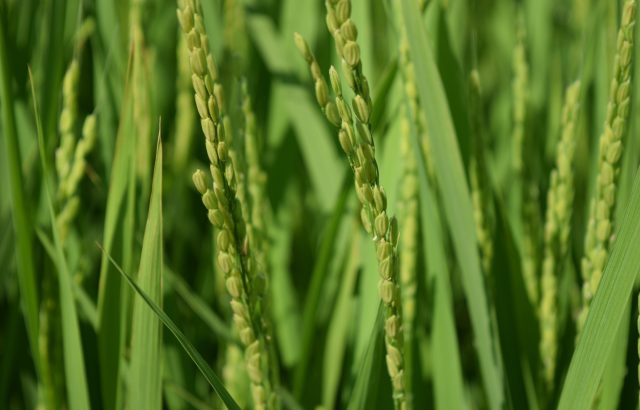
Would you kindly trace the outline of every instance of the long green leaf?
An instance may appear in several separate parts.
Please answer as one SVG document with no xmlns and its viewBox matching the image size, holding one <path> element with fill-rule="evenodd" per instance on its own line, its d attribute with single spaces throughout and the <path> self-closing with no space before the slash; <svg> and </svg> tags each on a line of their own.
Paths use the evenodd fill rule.
<svg viewBox="0 0 640 410">
<path fill-rule="evenodd" d="M 630 300 L 634 282 L 640 270 L 640 255 L 637 251 L 637 245 L 640 241 L 640 171 L 636 171 L 633 188 L 626 211 L 619 225 L 620 229 L 604 271 L 598 290 L 595 295 L 581 336 L 572 359 L 559 402 L 559 409 L 588 408 L 592 403 L 616 338 L 623 314 Z"/>
<path fill-rule="evenodd" d="M 458 59 L 451 43 L 450 34 L 451 30 L 447 19 L 445 7 L 442 3 L 433 4 L 439 9 L 435 11 L 434 21 L 436 26 L 434 35 L 436 39 L 436 44 L 434 44 L 436 62 L 441 78 L 446 97 L 450 105 L 456 109 L 451 112 L 452 121 L 457 138 L 461 155 L 465 163 L 468 162 L 471 149 L 470 136 L 469 115 L 466 97 L 467 95 L 465 76 L 463 73 Z"/>
<path fill-rule="evenodd" d="M 12 218 L 16 241 L 16 257 L 18 273 L 18 282 L 23 312 L 33 360 L 38 371 L 40 358 L 38 347 L 38 293 L 36 283 L 36 276 L 33 261 L 33 232 L 32 223 L 29 218 L 28 204 L 25 200 L 24 183 L 21 171 L 21 158 L 15 124 L 14 103 L 11 91 L 11 76 L 4 30 L 4 25 L 0 30 L 0 101 L 2 108 L 3 137 L 5 145 L 6 162 L 8 166 Z"/>
<path fill-rule="evenodd" d="M 378 401 L 379 397 L 379 386 L 380 382 L 387 379 L 385 372 L 383 361 L 378 359 L 384 355 L 384 344 L 382 332 L 383 320 L 382 307 L 379 303 L 376 318 L 373 324 L 366 348 L 358 361 L 358 371 L 356 375 L 354 387 L 347 408 L 350 410 L 362 410 L 372 408 L 386 408 L 383 404 Z M 390 401 L 387 404 L 391 405 L 389 394 L 385 398 Z"/>
<path fill-rule="evenodd" d="M 397 77 L 398 69 L 398 59 L 396 57 L 388 63 L 375 87 L 373 91 L 374 103 L 371 115 L 371 122 L 373 130 L 378 130 L 380 125 L 384 123 L 388 111 L 390 111 L 389 103 L 389 98 L 394 81 Z"/>
<path fill-rule="evenodd" d="M 509 219 L 502 203 L 496 197 L 494 209 L 495 221 L 495 253 L 488 279 L 492 293 L 501 344 L 501 350 L 504 361 L 504 369 L 509 390 L 510 406 L 514 408 L 537 408 L 535 397 L 528 388 L 527 382 L 535 380 L 539 364 L 538 347 L 539 336 L 538 327 L 530 325 L 536 322 L 536 312 L 529 302 L 520 269 L 521 260 L 518 253 L 513 233 L 513 228 L 509 223 Z"/>
<path fill-rule="evenodd" d="M 49 185 L 51 175 L 46 158 L 45 142 L 37 104 L 33 78 L 29 69 L 36 122 L 38 143 L 41 165 L 43 169 L 46 201 L 53 235 L 55 250 L 54 262 L 58 278 L 59 298 L 61 310 L 64 369 L 68 403 L 71 410 L 80 410 L 90 408 L 90 403 L 85 368 L 84 355 L 74 294 L 72 279 L 57 226 L 52 197 L 53 188 Z"/>
<path fill-rule="evenodd" d="M 433 192 L 426 175 L 426 167 L 416 138 L 412 139 L 414 150 L 419 160 L 419 184 L 421 219 L 421 224 L 424 235 L 424 256 L 427 268 L 427 283 L 434 282 L 434 293 L 432 335 L 432 357 L 434 372 L 434 388 L 436 409 L 463 409 L 468 407 L 465 402 L 464 385 L 456 332 L 449 273 L 446 260 L 445 239 L 441 218 Z"/>
<path fill-rule="evenodd" d="M 340 376 L 344 373 L 344 357 L 347 349 L 348 335 L 354 315 L 354 306 L 353 293 L 357 282 L 360 258 L 361 238 L 359 221 L 356 221 L 348 238 L 351 242 L 350 248 L 339 289 L 339 293 L 336 300 L 332 318 L 328 327 L 325 353 L 323 358 L 322 401 L 324 408 L 333 408 L 339 389 Z"/>
<path fill-rule="evenodd" d="M 106 410 L 115 409 L 120 398 L 120 387 L 119 368 L 124 339 L 122 319 L 125 311 L 123 285 L 120 276 L 110 268 L 107 258 L 103 256 L 101 262 L 98 295 L 98 347 L 103 405 Z M 109 182 L 109 187 L 105 215 L 103 243 L 106 250 L 109 254 L 119 234 L 123 249 L 131 239 L 124 231 L 128 221 L 125 216 L 125 201 L 131 180 L 130 176 L 135 172 L 131 169 L 134 159 L 135 137 L 132 131 L 132 125 L 130 101 L 130 87 L 127 84 L 121 112 L 115 151 Z M 130 204 L 126 204 L 129 209 Z"/>
<path fill-rule="evenodd" d="M 361 230 L 360 249 L 362 268 L 356 287 L 356 291 L 358 296 L 356 302 L 356 316 L 354 328 L 353 355 L 357 360 L 354 360 L 350 370 L 351 375 L 357 375 L 360 371 L 358 360 L 365 355 L 370 344 L 371 334 L 371 328 L 376 325 L 377 318 L 377 314 L 381 309 L 381 303 L 378 293 L 374 291 L 377 287 L 379 280 L 379 276 L 375 248 L 368 239 L 369 237 L 365 231 Z"/>
<path fill-rule="evenodd" d="M 161 365 L 162 335 L 162 330 L 160 322 L 153 312 L 139 299 L 134 299 L 133 309 L 131 352 L 131 363 L 129 379 L 129 399 L 128 404 L 129 408 L 148 409 L 162 409 L 162 369 Z M 140 287 L 158 306 L 162 306 L 163 235 L 162 220 L 162 145 L 159 135 L 158 140 L 149 209 L 146 226 L 143 239 L 139 270 L 137 279 Z"/>
<path fill-rule="evenodd" d="M 294 374 L 294 393 L 296 397 L 300 397 L 304 387 L 304 383 L 306 376 L 307 368 L 310 358 L 316 326 L 316 317 L 320 300 L 321 292 L 324 280 L 327 274 L 329 263 L 332 256 L 333 244 L 338 233 L 340 224 L 348 198 L 348 191 L 345 185 L 341 194 L 336 203 L 329 226 L 322 240 L 318 258 L 314 266 L 311 278 L 311 282 L 308 293 L 307 301 L 304 308 L 302 326 L 302 343 L 299 363 Z"/>
<path fill-rule="evenodd" d="M 65 384 L 70 409 L 90 409 L 89 402 L 88 386 L 86 377 L 84 356 L 75 299 L 73 291 L 73 285 L 67 262 L 63 252 L 62 247 L 57 238 L 58 234 L 54 233 L 53 247 L 51 256 L 58 274 L 59 288 L 59 299 L 61 304 L 62 326 L 62 332 Z M 51 242 L 42 231 L 38 231 L 37 235 L 42 243 Z M 53 213 L 51 211 L 51 219 L 55 221 Z M 56 230 L 54 222 L 52 226 Z"/>
<path fill-rule="evenodd" d="M 62 76 L 64 69 L 64 43 L 65 15 L 68 7 L 74 7 L 69 1 L 62 4 L 58 4 L 57 7 L 52 7 L 51 12 L 46 14 L 49 21 L 48 36 L 43 36 L 44 44 L 44 58 L 46 62 L 46 70 L 42 70 L 42 98 L 41 102 L 42 106 L 42 123 L 45 141 L 46 145 L 43 149 L 47 156 L 51 155 L 56 141 L 56 123 L 60 101 L 58 97 L 61 90 Z"/>
<path fill-rule="evenodd" d="M 113 90 L 117 109 L 120 105 L 122 97 L 121 86 L 127 65 L 126 56 L 126 42 L 122 39 L 127 37 L 123 29 L 127 27 L 121 24 L 120 16 L 118 16 L 119 7 L 114 7 L 113 3 L 107 0 L 98 0 L 94 3 L 96 10 L 96 19 L 99 36 L 95 36 L 101 41 L 102 48 L 108 57 L 108 61 L 111 69 L 106 72 Z"/>
<path fill-rule="evenodd" d="M 452 236 L 455 253 L 462 272 L 464 289 L 468 302 L 483 382 L 491 409 L 501 409 L 505 401 L 505 394 L 502 365 L 495 330 L 492 324 L 476 244 L 472 206 L 456 136 L 448 104 L 440 77 L 436 67 L 423 22 L 416 2 L 412 0 L 401 0 L 403 13 L 406 23 L 411 54 L 417 73 L 416 80 L 422 108 L 427 119 L 430 143 L 432 148 L 435 170 L 441 192 L 445 213 Z"/>
<path fill-rule="evenodd" d="M 10 395 L 10 388 L 14 371 L 14 367 L 17 355 L 16 353 L 21 347 L 18 343 L 18 336 L 23 325 L 20 321 L 20 312 L 18 306 L 10 306 L 5 318 L 2 329 L 3 331 L 3 346 L 0 364 L 0 403 L 8 403 Z"/>
<path fill-rule="evenodd" d="M 598 403 L 600 409 L 613 409 L 617 408 L 620 400 L 620 396 L 627 373 L 627 359 L 630 323 L 632 324 L 631 329 L 637 329 L 636 319 L 631 317 L 632 306 L 629 304 L 624 311 L 621 323 L 618 329 L 613 348 L 609 356 L 603 375 L 600 394 Z M 632 340 L 636 338 L 632 334 Z"/>
<path fill-rule="evenodd" d="M 274 222 L 268 230 L 273 241 L 270 251 L 271 281 L 270 285 L 271 289 L 273 322 L 279 324 L 274 327 L 283 366 L 291 367 L 298 361 L 300 354 L 300 345 L 299 330 L 301 326 L 301 316 L 295 290 L 292 283 L 293 273 L 290 268 L 290 261 L 293 238 L 292 229 L 292 221 L 293 209 L 291 205 L 296 203 L 289 200 L 295 192 L 290 185 L 285 194 L 285 200 L 276 213 Z"/>
<path fill-rule="evenodd" d="M 132 277 L 124 271 L 111 256 L 107 254 L 105 249 L 98 245 L 105 256 L 127 282 L 152 310 L 175 337 L 205 378 L 209 384 L 219 396 L 229 410 L 240 410 L 240 408 L 231 396 L 224 386 L 221 380 L 209 366 L 205 360 L 177 326 L 149 296 L 137 285 Z"/>
<path fill-rule="evenodd" d="M 72 281 L 72 285 L 74 294 L 79 310 L 78 314 L 79 318 L 84 318 L 91 326 L 95 330 L 97 330 L 97 310 L 95 305 L 88 294 L 79 283 Z M 57 256 L 57 252 L 54 244 L 44 233 L 38 230 L 36 233 L 41 244 L 51 259 L 55 261 Z"/>
</svg>

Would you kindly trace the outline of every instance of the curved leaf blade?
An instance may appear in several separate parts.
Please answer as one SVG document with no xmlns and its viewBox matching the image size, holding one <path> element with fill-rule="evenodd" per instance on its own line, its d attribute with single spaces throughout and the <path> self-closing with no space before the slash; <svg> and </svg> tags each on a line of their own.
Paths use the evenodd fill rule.
<svg viewBox="0 0 640 410">
<path fill-rule="evenodd" d="M 110 255 L 106 254 L 105 250 L 98 243 L 98 246 L 112 265 L 116 268 L 129 284 L 135 291 L 153 311 L 167 328 L 174 336 L 197 367 L 210 385 L 219 396 L 229 410 L 240 410 L 240 408 L 224 386 L 221 380 L 210 367 L 205 360 L 171 319 L 164 312 L 135 282 L 131 276 L 124 271 Z"/>
</svg>

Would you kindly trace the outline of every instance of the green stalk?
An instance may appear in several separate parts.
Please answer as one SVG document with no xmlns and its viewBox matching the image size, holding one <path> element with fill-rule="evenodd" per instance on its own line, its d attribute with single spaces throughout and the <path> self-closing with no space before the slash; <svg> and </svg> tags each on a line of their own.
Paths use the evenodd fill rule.
<svg viewBox="0 0 640 410">
<path fill-rule="evenodd" d="M 21 171 L 22 167 L 18 141 L 16 133 L 15 117 L 13 109 L 13 101 L 11 93 L 11 75 L 7 55 L 4 26 L 0 30 L 0 101 L 2 105 L 2 111 L 3 133 L 5 142 L 6 160 L 8 165 L 13 227 L 16 236 L 18 280 L 22 307 L 25 318 L 28 338 L 32 355 L 37 372 L 41 374 L 40 358 L 38 346 L 38 293 L 36 283 L 36 278 L 33 261 L 33 230 L 32 223 L 28 216 L 29 212 L 25 198 L 24 183 Z"/>
<path fill-rule="evenodd" d="M 135 119 L 136 141 L 136 161 L 135 166 L 136 178 L 140 180 L 142 191 L 140 195 L 141 202 L 145 203 L 149 195 L 149 188 L 151 184 L 152 158 L 151 110 L 150 81 L 149 76 L 152 75 L 149 68 L 148 59 L 149 50 L 147 49 L 144 29 L 142 23 L 142 16 L 149 9 L 144 0 L 132 0 L 129 12 L 130 27 L 129 40 L 132 51 L 132 88 L 133 114 Z"/>
</svg>

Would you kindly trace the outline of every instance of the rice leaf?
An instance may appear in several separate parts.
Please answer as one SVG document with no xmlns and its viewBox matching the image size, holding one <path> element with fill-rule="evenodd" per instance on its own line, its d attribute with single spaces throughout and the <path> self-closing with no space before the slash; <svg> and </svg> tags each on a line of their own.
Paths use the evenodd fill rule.
<svg viewBox="0 0 640 410">
<path fill-rule="evenodd" d="M 418 91 L 427 120 L 430 141 L 433 152 L 435 170 L 441 192 L 445 215 L 451 232 L 455 253 L 462 272 L 464 292 L 467 298 L 484 387 L 489 400 L 489 407 L 493 409 L 501 409 L 505 402 L 504 391 L 503 370 L 497 341 L 491 319 L 476 243 L 472 206 L 456 136 L 442 82 L 438 73 L 417 4 L 412 0 L 402 0 L 402 8 L 406 23 L 411 54 L 417 71 L 423 74 L 416 77 Z"/>
<path fill-rule="evenodd" d="M 598 400 L 599 408 L 604 409 L 613 409 L 618 408 L 621 393 L 627 372 L 627 348 L 630 326 L 632 330 L 637 330 L 637 323 L 636 318 L 631 316 L 632 307 L 630 303 L 625 309 L 622 320 L 617 332 L 616 339 L 603 374 L 601 389 L 601 394 Z M 633 334 L 631 340 L 636 338 Z"/>
<path fill-rule="evenodd" d="M 74 293 L 79 309 L 79 316 L 85 320 L 90 324 L 94 331 L 96 331 L 98 327 L 97 325 L 98 321 L 97 309 L 94 302 L 78 282 L 73 282 L 73 287 Z"/>
<path fill-rule="evenodd" d="M 123 325 L 122 321 L 126 311 L 124 303 L 124 289 L 121 278 L 112 268 L 104 254 L 101 261 L 98 294 L 98 352 L 100 363 L 100 376 L 104 409 L 115 409 L 120 399 L 120 388 L 119 369 L 124 339 Z M 130 224 L 125 211 L 131 208 L 130 202 L 125 204 L 127 193 L 131 194 L 131 175 L 136 171 L 131 167 L 134 160 L 135 139 L 132 122 L 130 104 L 130 87 L 127 86 L 121 111 L 119 128 L 117 134 L 115 152 L 111 168 L 104 223 L 103 245 L 107 253 L 112 252 L 114 245 L 119 243 L 121 247 L 115 247 L 115 255 L 122 255 L 124 249 L 129 248 L 128 244 L 132 242 L 131 231 L 127 236 L 126 227 Z"/>
<path fill-rule="evenodd" d="M 371 116 L 371 122 L 373 130 L 378 130 L 379 126 L 383 124 L 385 120 L 386 112 L 390 109 L 388 97 L 397 76 L 398 70 L 398 60 L 397 57 L 390 61 L 383 71 L 380 78 L 376 83 L 376 85 L 373 91 L 374 101 Z"/>
<path fill-rule="evenodd" d="M 131 324 L 131 359 L 129 379 L 129 391 L 128 407 L 142 409 L 162 409 L 162 369 L 161 365 L 162 343 L 162 330 L 160 322 L 154 313 L 138 297 L 133 304 L 133 318 Z M 142 250 L 137 280 L 140 288 L 147 293 L 148 297 L 161 307 L 162 303 L 163 240 L 162 195 L 162 145 L 160 135 L 158 139 L 149 208 L 142 246 Z"/>
<path fill-rule="evenodd" d="M 283 409 L 292 410 L 303 410 L 304 408 L 298 403 L 293 395 L 287 390 L 281 387 L 277 390 L 277 394 L 281 401 Z"/>
<path fill-rule="evenodd" d="M 108 77 L 111 88 L 114 92 L 114 94 L 117 110 L 120 106 L 122 98 L 121 87 L 127 69 L 126 52 L 127 48 L 125 42 L 126 34 L 123 30 L 127 27 L 122 25 L 118 13 L 119 8 L 113 6 L 113 3 L 107 0 L 97 0 L 95 3 L 97 28 L 101 47 L 107 57 L 106 58 L 112 68 L 105 73 Z"/>
<path fill-rule="evenodd" d="M 285 366 L 290 367 L 298 362 L 300 355 L 300 345 L 299 330 L 301 326 L 301 311 L 296 298 L 296 293 L 292 281 L 294 273 L 290 268 L 290 261 L 293 237 L 291 228 L 292 224 L 291 220 L 292 210 L 291 201 L 285 200 L 275 216 L 276 222 L 272 224 L 269 231 L 273 240 L 273 244 L 270 250 L 271 268 L 271 285 L 273 321 L 279 325 L 274 327 L 277 336 L 277 340 L 282 362 Z M 287 193 L 294 193 L 290 188 Z"/>
<path fill-rule="evenodd" d="M 189 341 L 179 328 L 149 296 L 137 285 L 132 277 L 124 271 L 111 256 L 107 254 L 105 249 L 98 244 L 98 246 L 108 260 L 122 276 L 139 297 L 140 296 L 178 341 L 188 355 L 203 375 L 205 379 L 218 395 L 229 410 L 240 410 L 240 408 L 226 389 L 220 379 L 210 367 L 202 356 Z"/>
<path fill-rule="evenodd" d="M 537 381 L 537 370 L 540 362 L 538 345 L 539 337 L 538 327 L 530 325 L 536 322 L 536 312 L 529 302 L 523 277 L 521 273 L 520 256 L 517 251 L 512 227 L 503 205 L 499 200 L 495 200 L 495 227 L 496 237 L 500 239 L 495 241 L 495 256 L 493 260 L 489 280 L 494 297 L 495 315 L 497 319 L 501 351 L 504 362 L 504 368 L 509 394 L 510 405 L 515 408 L 535 408 L 535 387 L 532 393 L 527 390 L 527 380 Z"/>
<path fill-rule="evenodd" d="M 84 319 L 89 322 L 89 323 L 94 330 L 97 330 L 97 310 L 95 305 L 81 285 L 74 281 L 72 281 L 73 292 L 78 306 L 80 308 L 79 312 L 79 317 L 84 316 Z M 57 257 L 57 252 L 54 244 L 42 231 L 38 230 L 37 233 L 38 238 L 43 247 L 51 259 L 55 261 Z"/>
<path fill-rule="evenodd" d="M 302 343 L 299 362 L 294 373 L 294 395 L 299 398 L 303 391 L 308 365 L 312 351 L 314 337 L 315 333 L 317 313 L 322 289 L 327 274 L 330 261 L 333 255 L 333 245 L 337 236 L 349 195 L 349 191 L 345 183 L 341 194 L 337 201 L 328 227 L 323 237 L 320 247 L 318 258 L 314 264 L 307 299 L 304 307 L 302 319 Z"/>
<path fill-rule="evenodd" d="M 382 399 L 379 390 L 379 382 L 389 380 L 386 376 L 383 362 L 377 359 L 383 356 L 384 348 L 382 325 L 383 320 L 382 305 L 380 304 L 377 312 L 376 319 L 371 329 L 366 348 L 357 362 L 357 372 L 355 378 L 354 386 L 347 408 L 350 410 L 361 410 L 373 408 L 387 408 L 391 406 L 390 399 L 391 395 L 389 394 L 385 397 L 389 403 L 384 404 L 377 399 Z M 363 241 L 368 245 L 367 241 Z"/>
<path fill-rule="evenodd" d="M 53 261 L 58 274 L 59 288 L 59 297 L 61 305 L 62 321 L 62 332 L 65 385 L 67 392 L 67 398 L 70 410 L 90 408 L 89 401 L 88 387 L 85 370 L 84 353 L 78 320 L 71 276 L 68 269 L 68 264 L 58 239 L 58 234 L 54 232 L 54 248 Z M 51 242 L 42 231 L 36 231 L 41 242 Z M 53 208 L 51 203 L 51 217 L 54 221 Z M 51 229 L 56 230 L 54 222 Z"/>
<path fill-rule="evenodd" d="M 7 163 L 11 204 L 12 222 L 16 243 L 16 257 L 21 306 L 25 320 L 31 353 L 36 368 L 39 372 L 40 355 L 38 348 L 38 290 L 36 285 L 37 281 L 33 261 L 33 229 L 29 214 L 30 203 L 26 201 L 24 178 L 22 174 L 22 162 L 16 130 L 14 107 L 14 98 L 11 91 L 12 75 L 10 70 L 4 26 L 0 30 L 0 102 L 2 106 L 2 139 L 4 139 L 6 157 L 2 161 Z"/>
<path fill-rule="evenodd" d="M 634 283 L 640 269 L 640 255 L 637 251 L 637 245 L 640 241 L 640 172 L 637 171 L 626 211 L 618 226 L 620 227 L 598 289 L 595 295 L 581 336 L 571 361 L 568 373 L 560 396 L 559 409 L 588 408 L 592 403 L 618 333 L 618 329 L 624 316 L 623 314 L 630 300 Z"/>
<path fill-rule="evenodd" d="M 368 236 L 364 230 L 360 230 L 361 237 L 360 241 L 361 247 L 360 251 L 361 257 L 361 270 L 356 287 L 356 312 L 354 328 L 353 355 L 356 359 L 352 363 L 352 367 L 348 373 L 356 378 L 361 370 L 361 364 L 358 360 L 366 355 L 371 343 L 371 329 L 378 322 L 377 313 L 383 309 L 380 304 L 380 298 L 376 291 L 380 276 L 378 270 L 375 248 L 367 240 Z M 380 325 L 383 329 L 384 319 L 382 317 Z M 384 379 L 389 379 L 384 373 L 383 374 Z M 382 364 L 382 368 L 385 368 L 386 364 Z"/>
<path fill-rule="evenodd" d="M 451 111 L 451 115 L 459 145 L 459 149 L 464 163 L 467 164 L 469 160 L 471 149 L 471 136 L 469 126 L 469 116 L 466 98 L 468 94 L 466 88 L 467 81 L 465 81 L 461 66 L 451 43 L 450 33 L 453 34 L 450 29 L 444 10 L 445 6 L 441 3 L 433 3 L 438 9 L 436 13 L 435 20 L 436 27 L 434 36 L 436 37 L 435 52 L 436 63 L 438 68 L 447 99 L 451 107 L 456 107 L 456 109 Z"/>
<path fill-rule="evenodd" d="M 453 310 L 452 294 L 444 244 L 445 238 L 440 215 L 437 206 L 437 202 L 427 177 L 424 159 L 421 154 L 416 136 L 412 141 L 419 165 L 418 171 L 420 202 L 420 212 L 422 229 L 424 233 L 424 256 L 427 268 L 426 277 L 426 283 L 431 283 L 434 289 L 432 336 L 432 356 L 434 377 L 435 409 L 445 409 L 449 408 L 462 409 L 470 407 L 465 402 L 464 385 Z"/>
<path fill-rule="evenodd" d="M 339 287 L 339 292 L 327 332 L 327 338 L 324 356 L 322 386 L 322 405 L 326 408 L 334 407 L 339 389 L 339 383 L 344 372 L 344 358 L 346 353 L 350 326 L 354 315 L 354 305 L 353 294 L 358 276 L 360 255 L 361 240 L 359 220 L 349 238 L 352 242 L 351 247 Z"/>
<path fill-rule="evenodd" d="M 29 69 L 34 108 L 41 165 L 43 170 L 46 202 L 52 230 L 55 249 L 55 258 L 53 259 L 58 278 L 59 302 L 61 306 L 62 334 L 64 369 L 68 405 L 71 410 L 80 410 L 90 408 L 90 402 L 85 367 L 83 347 L 79 326 L 71 275 L 58 230 L 54 211 L 52 195 L 53 189 L 51 185 L 49 176 L 53 175 L 49 168 L 46 160 L 45 143 L 42 126 L 39 115 L 33 78 Z"/>
<path fill-rule="evenodd" d="M 48 158 L 52 154 L 55 142 L 57 118 L 59 106 L 59 95 L 61 88 L 62 77 L 61 76 L 64 70 L 64 47 L 65 15 L 67 8 L 75 6 L 70 2 L 65 2 L 65 4 L 59 4 L 58 7 L 52 7 L 51 12 L 46 14 L 49 21 L 49 31 L 47 36 L 43 36 L 44 46 L 44 58 L 47 63 L 47 70 L 42 70 L 40 79 L 41 104 L 42 125 L 45 145 L 43 149 Z"/>
</svg>

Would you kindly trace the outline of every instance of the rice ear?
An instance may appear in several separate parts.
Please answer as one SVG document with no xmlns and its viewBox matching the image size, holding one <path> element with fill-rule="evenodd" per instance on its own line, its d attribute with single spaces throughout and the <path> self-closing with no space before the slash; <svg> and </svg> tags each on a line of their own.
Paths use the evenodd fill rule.
<svg viewBox="0 0 640 410">
<path fill-rule="evenodd" d="M 233 320 L 246 353 L 251 350 L 251 354 L 245 354 L 245 366 L 250 379 L 253 403 L 256 408 L 279 408 L 275 390 L 277 383 L 273 367 L 277 365 L 268 345 L 272 339 L 263 303 L 266 287 L 266 276 L 257 270 L 255 262 L 258 244 L 254 236 L 247 195 L 246 179 L 233 144 L 233 135 L 230 120 L 226 113 L 223 87 L 218 78 L 218 70 L 209 49 L 199 3 L 193 0 L 181 1 L 177 14 L 187 43 L 192 74 L 192 80 L 207 151 L 213 183 L 208 185 L 200 170 L 194 174 L 194 182 L 201 195 L 211 223 L 219 230 L 217 237 L 217 264 L 225 276 L 225 282 L 234 310 Z"/>
<path fill-rule="evenodd" d="M 306 41 L 298 34 L 293 35 L 296 46 L 309 66 L 316 92 L 316 98 L 321 109 L 327 118 L 338 130 L 338 139 L 354 174 L 357 194 L 361 204 L 361 217 L 363 225 L 373 240 L 376 247 L 380 277 L 378 285 L 379 296 L 385 306 L 385 338 L 387 369 L 392 382 L 394 403 L 396 408 L 409 409 L 410 403 L 405 372 L 403 331 L 396 331 L 403 328 L 401 295 L 399 287 L 399 275 L 397 242 L 398 238 L 396 218 L 389 218 L 384 190 L 380 185 L 370 118 L 373 107 L 368 82 L 363 72 L 359 46 L 356 41 L 357 28 L 350 17 L 351 5 L 350 0 L 325 1 L 327 23 L 339 56 L 342 61 L 342 71 L 354 95 L 349 104 L 345 98 L 337 70 L 332 66 L 329 72 L 334 101 L 329 100 L 327 83 Z M 334 106 L 337 112 L 339 118 L 335 117 Z"/>
<path fill-rule="evenodd" d="M 547 207 L 544 234 L 544 257 L 542 265 L 541 290 L 541 299 L 539 308 L 540 328 L 540 351 L 547 388 L 551 389 L 553 385 L 558 347 L 558 304 L 557 300 L 558 286 L 558 279 L 562 272 L 567 253 L 571 220 L 571 205 L 573 201 L 573 184 L 574 179 L 572 167 L 576 142 L 577 119 L 579 110 L 580 83 L 577 81 L 567 88 L 563 111 L 561 137 L 557 144 L 556 165 L 551 173 L 550 186 L 547 196 Z"/>
<path fill-rule="evenodd" d="M 627 131 L 629 119 L 629 104 L 631 96 L 632 51 L 634 46 L 636 13 L 636 0 L 629 0 L 624 4 L 622 19 L 617 38 L 617 48 L 609 98 L 604 129 L 599 141 L 598 170 L 594 196 L 591 200 L 582 265 L 583 286 L 582 290 L 583 302 L 578 321 L 578 337 L 584 325 L 591 301 L 598 288 L 609 252 L 613 222 L 613 212 L 616 200 L 616 188 L 620 165 L 621 153 Z"/>
</svg>

